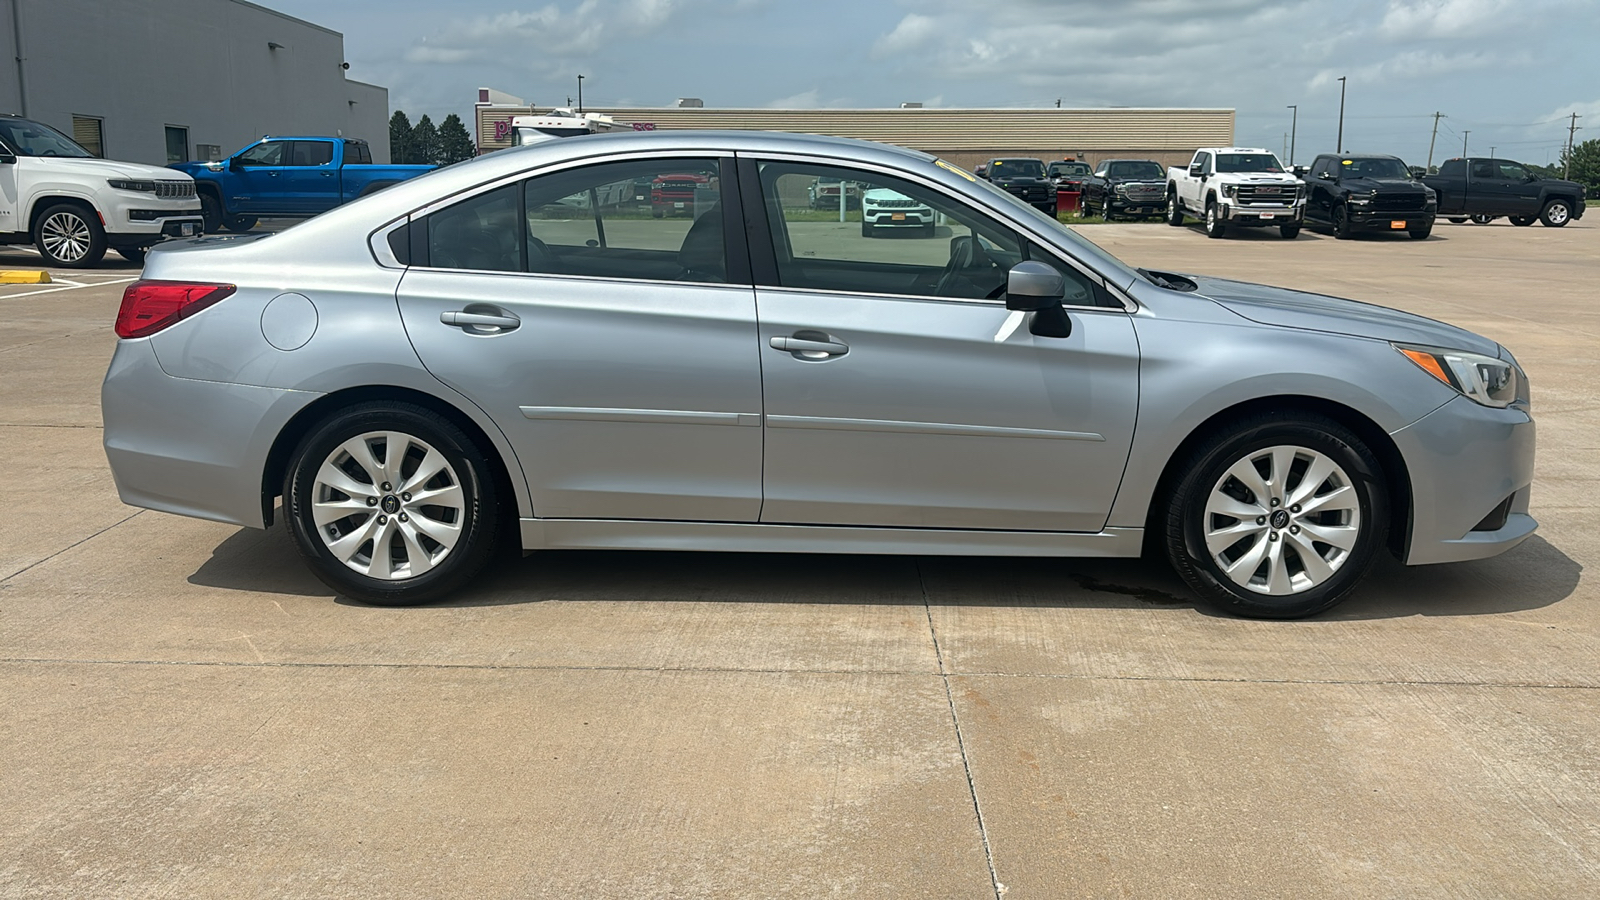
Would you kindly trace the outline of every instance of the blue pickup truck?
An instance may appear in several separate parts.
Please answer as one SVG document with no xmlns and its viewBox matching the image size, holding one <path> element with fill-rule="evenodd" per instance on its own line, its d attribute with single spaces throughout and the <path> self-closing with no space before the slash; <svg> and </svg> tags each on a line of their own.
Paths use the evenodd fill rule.
<svg viewBox="0 0 1600 900">
<path fill-rule="evenodd" d="M 434 169 L 431 165 L 373 165 L 369 146 L 365 141 L 344 138 L 298 137 L 267 137 L 218 162 L 188 162 L 170 166 L 194 177 L 207 232 L 249 230 L 261 218 L 307 218 L 357 198 Z"/>
</svg>

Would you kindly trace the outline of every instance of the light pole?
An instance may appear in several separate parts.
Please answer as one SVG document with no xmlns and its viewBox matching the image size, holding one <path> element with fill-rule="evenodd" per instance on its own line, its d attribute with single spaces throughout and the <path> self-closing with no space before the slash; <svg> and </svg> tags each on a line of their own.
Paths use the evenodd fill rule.
<svg viewBox="0 0 1600 900">
<path fill-rule="evenodd" d="M 1463 145 L 1462 156 L 1463 158 L 1467 156 L 1467 145 L 1468 147 L 1467 137 L 1470 133 L 1470 130 L 1464 130 L 1462 135 L 1463 137 Z"/>
<path fill-rule="evenodd" d="M 1338 128 L 1338 133 L 1336 143 L 1336 153 L 1342 153 L 1342 133 L 1345 103 L 1345 95 L 1347 76 L 1342 76 L 1338 79 L 1341 83 L 1341 95 Z"/>
<path fill-rule="evenodd" d="M 578 106 L 577 113 L 581 116 L 583 112 L 582 86 L 585 76 L 581 74 L 577 75 L 578 91 Z"/>
<path fill-rule="evenodd" d="M 1292 123 L 1290 137 L 1289 164 L 1292 168 L 1294 164 L 1295 150 L 1295 140 L 1297 128 L 1297 105 L 1290 105 L 1286 107 L 1292 109 Z"/>
</svg>

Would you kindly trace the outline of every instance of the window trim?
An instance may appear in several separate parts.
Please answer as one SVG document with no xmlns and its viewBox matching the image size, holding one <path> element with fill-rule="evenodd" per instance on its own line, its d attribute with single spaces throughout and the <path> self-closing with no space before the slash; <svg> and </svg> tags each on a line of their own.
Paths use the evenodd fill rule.
<svg viewBox="0 0 1600 900">
<path fill-rule="evenodd" d="M 506 175 L 456 192 L 434 201 L 380 227 L 368 237 L 381 266 L 393 255 L 376 248 L 386 244 L 388 233 L 406 223 L 419 223 L 421 227 L 411 229 L 411 263 L 403 267 L 459 274 L 515 276 L 628 284 L 677 285 L 748 290 L 753 287 L 747 242 L 732 237 L 742 231 L 742 195 L 734 171 L 735 156 L 730 150 L 711 150 L 634 151 L 582 157 Z M 434 213 L 510 185 L 518 186 L 519 220 L 525 221 L 526 182 L 532 179 L 565 171 L 619 162 L 664 160 L 687 159 L 710 160 L 718 163 L 723 212 L 724 250 L 728 279 L 723 282 L 711 282 L 536 272 L 527 271 L 526 242 L 522 242 L 522 271 L 459 269 L 429 265 L 426 219 Z"/>
<path fill-rule="evenodd" d="M 1063 304 L 1069 310 L 1101 310 L 1135 313 L 1139 307 L 1131 296 L 1096 271 L 1067 254 L 1026 222 L 1012 218 L 1003 211 L 974 198 L 952 192 L 949 188 L 918 173 L 867 162 L 796 153 L 738 152 L 741 188 L 749 181 L 752 189 L 744 191 L 746 229 L 760 229 L 762 240 L 751 239 L 752 269 L 757 273 L 770 274 L 770 281 L 754 281 L 757 288 L 868 297 L 891 297 L 947 302 L 979 303 L 1004 307 L 1005 300 L 970 299 L 911 294 L 895 294 L 786 287 L 778 283 L 775 240 L 766 218 L 765 200 L 760 193 L 758 166 L 763 161 L 811 164 L 866 171 L 915 183 L 956 203 L 974 207 L 1024 239 L 1025 244 L 1036 247 L 1055 261 L 1081 274 L 1119 303 L 1122 308 L 1096 305 Z"/>
</svg>

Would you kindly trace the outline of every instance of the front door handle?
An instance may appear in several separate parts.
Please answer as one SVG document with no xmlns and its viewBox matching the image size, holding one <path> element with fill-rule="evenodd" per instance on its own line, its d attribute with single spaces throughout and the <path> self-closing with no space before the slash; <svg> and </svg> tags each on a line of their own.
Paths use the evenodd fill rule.
<svg viewBox="0 0 1600 900">
<path fill-rule="evenodd" d="M 508 332 L 520 326 L 520 319 L 515 315 L 489 307 L 468 307 L 467 309 L 441 312 L 440 317 L 441 323 L 451 326 L 460 327 L 472 334 L 496 334 Z"/>
<path fill-rule="evenodd" d="M 847 344 L 834 340 L 824 332 L 802 331 L 790 336 L 774 336 L 769 339 L 769 344 L 772 348 L 793 354 L 796 358 L 817 360 L 845 355 L 849 349 Z"/>
</svg>

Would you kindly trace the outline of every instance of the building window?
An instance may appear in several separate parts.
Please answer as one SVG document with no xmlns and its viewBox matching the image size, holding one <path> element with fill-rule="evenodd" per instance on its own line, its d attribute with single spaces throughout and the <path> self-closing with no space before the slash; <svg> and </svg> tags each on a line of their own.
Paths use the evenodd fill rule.
<svg viewBox="0 0 1600 900">
<path fill-rule="evenodd" d="M 73 140 L 90 152 L 94 157 L 105 158 L 103 139 L 103 119 L 95 117 L 73 115 L 72 119 Z"/>
<path fill-rule="evenodd" d="M 181 163 L 190 161 L 188 149 L 188 128 L 170 125 L 165 127 L 166 159 L 168 164 Z"/>
</svg>

